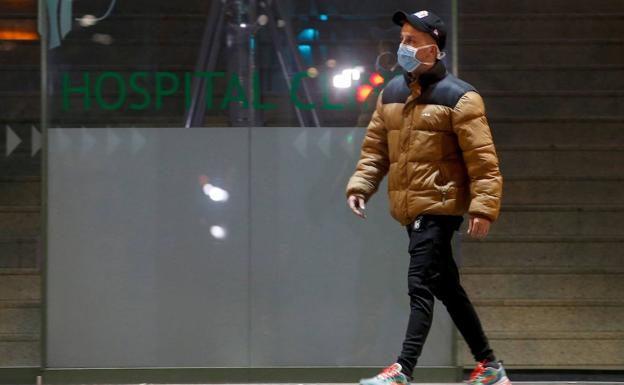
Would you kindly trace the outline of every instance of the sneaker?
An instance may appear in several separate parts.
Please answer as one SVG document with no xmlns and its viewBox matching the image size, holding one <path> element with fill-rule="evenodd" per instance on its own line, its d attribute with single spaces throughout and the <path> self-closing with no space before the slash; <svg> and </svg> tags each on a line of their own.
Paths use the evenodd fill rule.
<svg viewBox="0 0 624 385">
<path fill-rule="evenodd" d="M 483 361 L 479 361 L 473 370 L 469 378 L 468 382 L 469 384 L 473 384 L 477 377 L 483 372 L 485 363 L 488 361 L 486 360 L 481 360 Z"/>
<path fill-rule="evenodd" d="M 511 385 L 510 381 L 503 366 L 503 361 L 494 361 L 488 362 L 484 361 L 479 362 L 473 371 L 468 382 L 471 385 Z"/>
<path fill-rule="evenodd" d="M 399 363 L 395 363 L 383 369 L 380 373 L 373 377 L 369 378 L 361 379 L 360 382 L 361 385 L 407 385 L 409 381 L 406 375 L 401 372 L 402 367 Z"/>
</svg>

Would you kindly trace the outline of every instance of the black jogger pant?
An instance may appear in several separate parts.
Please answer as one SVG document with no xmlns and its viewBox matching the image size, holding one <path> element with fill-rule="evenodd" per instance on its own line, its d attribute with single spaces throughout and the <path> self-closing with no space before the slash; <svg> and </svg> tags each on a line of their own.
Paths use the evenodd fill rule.
<svg viewBox="0 0 624 385">
<path fill-rule="evenodd" d="M 463 216 L 420 214 L 413 223 L 406 226 L 409 237 L 409 246 L 410 262 L 408 272 L 408 291 L 411 311 L 401 353 L 396 361 L 404 367 L 403 372 L 410 377 L 420 355 L 430 329 L 433 314 L 434 296 L 444 304 L 453 321 L 467 343 L 476 361 L 480 361 L 493 353 L 476 312 L 461 284 L 458 269 L 452 255 L 451 241 L 454 231 L 458 230 L 463 220 Z"/>
</svg>

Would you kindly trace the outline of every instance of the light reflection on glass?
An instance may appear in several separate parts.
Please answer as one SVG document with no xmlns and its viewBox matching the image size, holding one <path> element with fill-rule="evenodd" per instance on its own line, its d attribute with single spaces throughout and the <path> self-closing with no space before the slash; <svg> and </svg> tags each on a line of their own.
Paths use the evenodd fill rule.
<svg viewBox="0 0 624 385">
<path fill-rule="evenodd" d="M 206 195 L 210 197 L 213 201 L 218 202 L 226 202 L 229 198 L 229 193 L 225 190 L 219 187 L 213 185 L 209 183 L 207 183 L 203 186 L 203 190 Z"/>
<path fill-rule="evenodd" d="M 212 225 L 210 229 L 210 232 L 213 237 L 217 239 L 223 239 L 227 236 L 227 232 L 225 228 L 221 226 L 216 225 Z"/>
</svg>

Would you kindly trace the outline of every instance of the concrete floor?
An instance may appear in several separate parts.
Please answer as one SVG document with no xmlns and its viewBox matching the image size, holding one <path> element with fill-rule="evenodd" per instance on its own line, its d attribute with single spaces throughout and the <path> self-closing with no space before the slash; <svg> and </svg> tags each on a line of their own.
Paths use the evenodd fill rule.
<svg viewBox="0 0 624 385">
<path fill-rule="evenodd" d="M 546 381 L 513 381 L 513 385 L 565 385 L 569 384 L 580 385 L 624 385 L 624 378 L 623 381 L 606 381 L 602 382 L 598 381 Z M 270 384 L 264 383 L 262 384 L 226 384 L 228 385 L 357 385 L 357 383 L 280 383 Z M 465 383 L 413 383 L 411 384 L 426 385 L 465 385 Z M 144 383 L 138 385 L 199 385 L 197 384 L 158 384 Z M 204 384 L 207 385 L 213 385 L 211 384 Z M 218 384 L 221 385 L 226 385 L 224 384 Z M 107 384 L 99 384 L 103 385 Z"/>
</svg>

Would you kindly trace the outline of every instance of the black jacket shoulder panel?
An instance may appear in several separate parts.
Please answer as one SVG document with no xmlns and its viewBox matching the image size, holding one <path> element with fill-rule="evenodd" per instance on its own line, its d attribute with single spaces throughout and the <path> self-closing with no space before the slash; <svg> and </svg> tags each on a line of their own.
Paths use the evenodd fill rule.
<svg viewBox="0 0 624 385">
<path fill-rule="evenodd" d="M 454 108 L 459 100 L 466 92 L 473 91 L 477 91 L 472 85 L 458 78 L 451 74 L 447 74 L 443 79 L 431 85 L 421 94 L 417 100 L 417 104 L 432 104 L 443 105 L 452 108 Z"/>
<path fill-rule="evenodd" d="M 438 81 L 427 86 L 417 100 L 417 104 L 432 104 L 443 105 L 452 108 L 454 108 L 461 97 L 468 91 L 477 91 L 473 86 L 465 81 L 460 79 L 449 73 Z M 396 76 L 383 88 L 382 104 L 397 103 L 405 103 L 411 92 L 405 80 L 405 76 Z"/>
<path fill-rule="evenodd" d="M 407 99 L 411 92 L 405 81 L 403 76 L 395 76 L 383 89 L 382 104 L 397 103 L 405 103 Z"/>
</svg>

